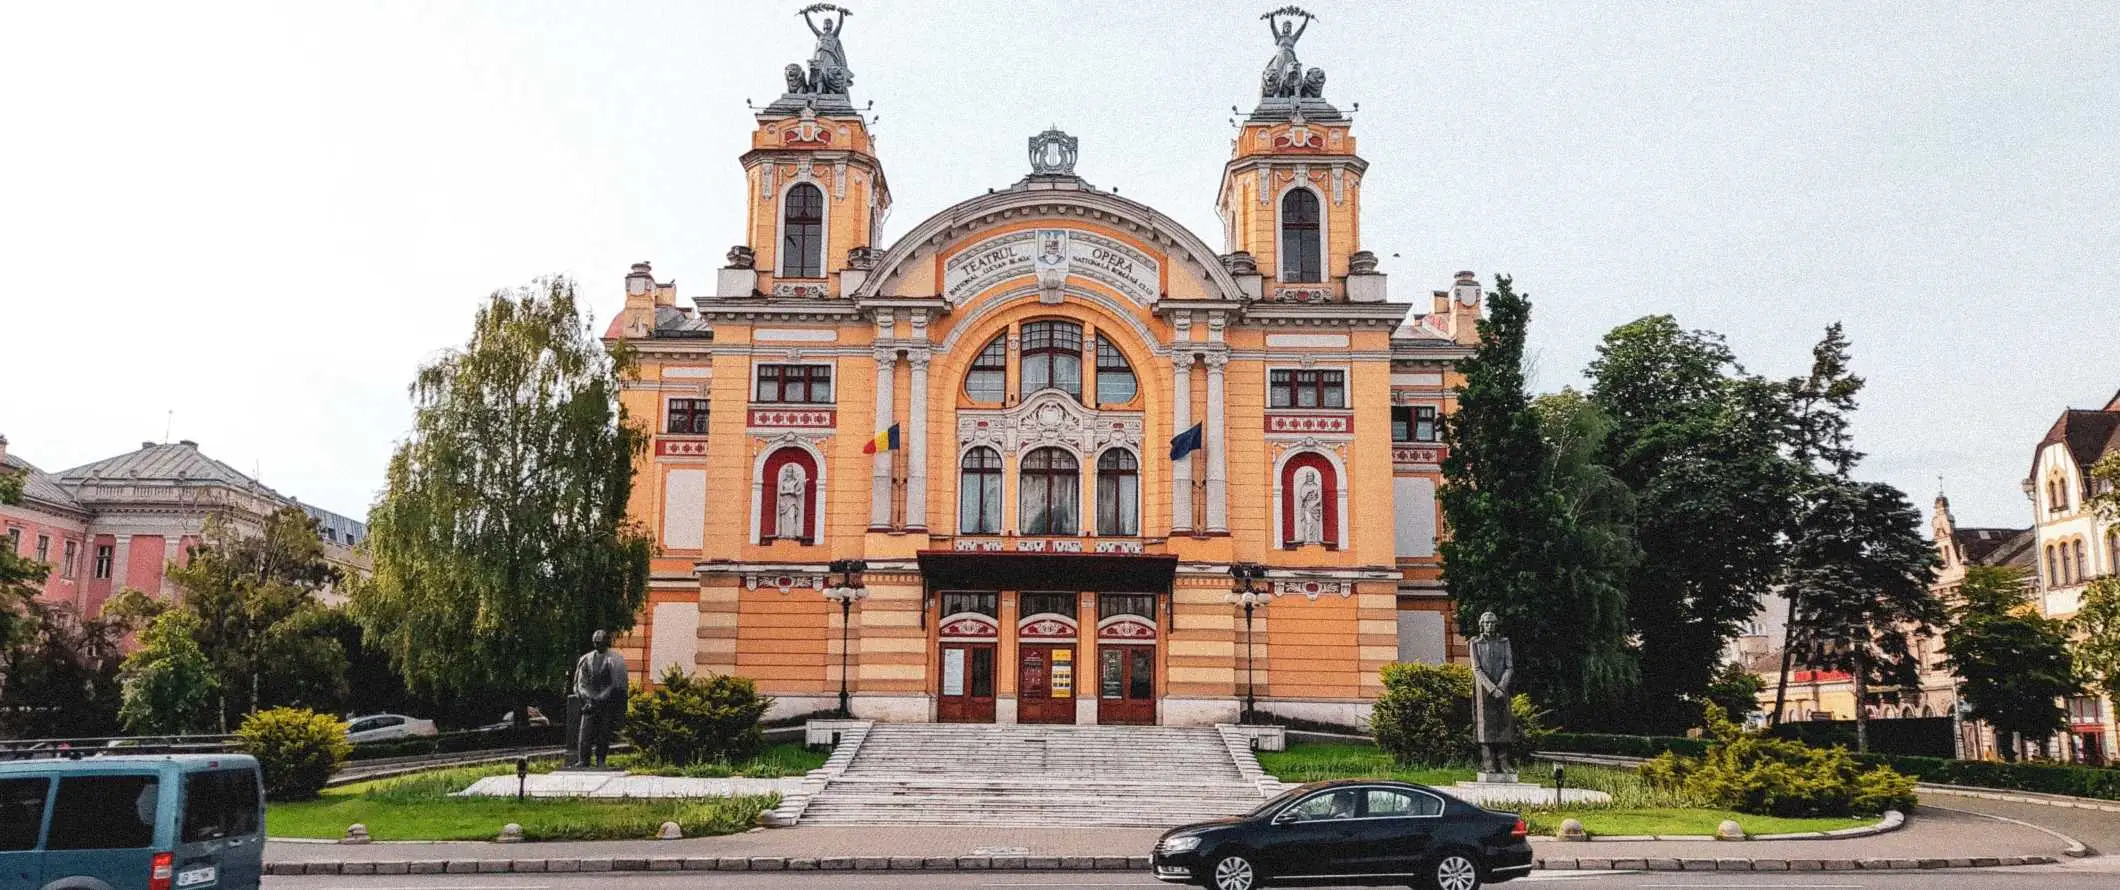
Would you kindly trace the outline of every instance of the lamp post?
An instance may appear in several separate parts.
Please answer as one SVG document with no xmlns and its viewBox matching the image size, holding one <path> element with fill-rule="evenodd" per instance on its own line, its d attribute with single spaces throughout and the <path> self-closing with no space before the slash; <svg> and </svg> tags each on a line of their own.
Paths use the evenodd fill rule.
<svg viewBox="0 0 2120 890">
<path fill-rule="evenodd" d="M 1230 571 L 1237 584 L 1231 600 L 1243 606 L 1245 624 L 1246 687 L 1241 724 L 1250 725 L 1255 724 L 1255 691 L 1253 617 L 1255 608 L 1265 603 L 1270 597 L 1257 583 L 1264 577 L 1265 567 L 1257 564 L 1237 563 L 1232 565 Z"/>
<path fill-rule="evenodd" d="M 842 673 L 839 694 L 839 712 L 842 717 L 851 717 L 849 687 L 848 689 L 849 661 L 850 617 L 852 605 L 867 596 L 868 592 L 862 584 L 861 574 L 866 568 L 864 560 L 836 560 L 829 563 L 828 574 L 837 577 L 829 577 L 822 596 L 842 606 Z"/>
</svg>

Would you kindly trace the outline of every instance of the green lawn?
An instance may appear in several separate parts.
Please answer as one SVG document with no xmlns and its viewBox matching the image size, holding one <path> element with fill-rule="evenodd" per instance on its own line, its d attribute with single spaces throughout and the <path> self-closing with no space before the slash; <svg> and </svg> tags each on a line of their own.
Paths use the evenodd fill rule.
<svg viewBox="0 0 2120 890">
<path fill-rule="evenodd" d="M 767 778 L 798 777 L 822 766 L 829 755 L 829 751 L 812 751 L 798 741 L 771 745 L 748 761 L 736 764 L 706 763 L 680 767 L 657 763 L 632 754 L 612 755 L 611 765 L 639 775 L 674 776 L 711 778 L 734 777 Z"/>
<path fill-rule="evenodd" d="M 272 837 L 339 838 L 352 823 L 363 823 L 375 840 L 492 840 L 507 822 L 521 824 L 526 840 L 647 839 L 666 821 L 676 821 L 687 837 L 734 833 L 751 827 L 760 813 L 778 804 L 778 795 L 691 800 L 602 801 L 571 799 L 454 798 L 448 795 L 485 776 L 514 774 L 510 763 L 432 771 L 327 789 L 318 800 L 272 803 L 267 810 L 267 833 Z M 555 764 L 547 761 L 532 767 L 537 772 L 549 771 Z"/>
<path fill-rule="evenodd" d="M 1577 818 L 1591 835 L 1712 835 L 1722 820 L 1735 819 L 1751 835 L 1832 830 L 1875 823 L 1875 818 L 1814 818 L 1794 819 L 1749 815 L 1705 807 L 1704 802 L 1678 792 L 1648 786 L 1631 769 L 1568 764 L 1563 775 L 1567 786 L 1611 793 L 1614 801 L 1605 805 L 1574 805 L 1558 810 L 1550 803 L 1519 807 L 1535 834 L 1552 835 L 1565 818 Z M 1259 752 L 1257 756 L 1263 769 L 1285 782 L 1306 782 L 1347 778 L 1382 778 L 1443 787 L 1476 777 L 1470 766 L 1402 766 L 1372 744 L 1357 742 L 1294 742 L 1283 752 Z M 1551 764 L 1540 762 L 1522 765 L 1522 780 L 1552 787 Z"/>
</svg>

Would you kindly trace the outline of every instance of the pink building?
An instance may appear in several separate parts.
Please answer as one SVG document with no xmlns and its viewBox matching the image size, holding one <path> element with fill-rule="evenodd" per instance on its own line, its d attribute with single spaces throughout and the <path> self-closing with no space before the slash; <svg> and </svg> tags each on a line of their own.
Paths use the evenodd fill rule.
<svg viewBox="0 0 2120 890">
<path fill-rule="evenodd" d="M 52 474 L 9 452 L 6 438 L 0 435 L 0 468 L 24 475 L 24 496 L 20 504 L 0 505 L 0 544 L 52 566 L 40 599 L 72 606 L 81 615 L 95 615 L 110 596 L 126 586 L 165 596 L 173 592 L 164 570 L 187 559 L 209 516 L 218 514 L 240 526 L 257 528 L 265 516 L 284 506 L 297 505 L 319 519 L 327 554 L 344 569 L 366 572 L 367 559 L 357 546 L 366 533 L 360 523 L 300 503 L 201 453 L 195 442 L 143 443 L 138 450 Z"/>
</svg>

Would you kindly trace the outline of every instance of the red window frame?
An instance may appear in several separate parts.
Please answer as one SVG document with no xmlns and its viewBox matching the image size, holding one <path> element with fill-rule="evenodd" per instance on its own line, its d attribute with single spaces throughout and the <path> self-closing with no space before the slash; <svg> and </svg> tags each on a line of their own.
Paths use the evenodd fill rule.
<svg viewBox="0 0 2120 890">
<path fill-rule="evenodd" d="M 753 402 L 795 404 L 832 404 L 833 400 L 831 365 L 763 364 L 757 367 Z M 790 392 L 799 392 L 800 398 L 789 398 Z"/>
<path fill-rule="evenodd" d="M 709 399 L 674 398 L 668 400 L 666 427 L 666 434 L 695 435 L 708 433 Z"/>
</svg>

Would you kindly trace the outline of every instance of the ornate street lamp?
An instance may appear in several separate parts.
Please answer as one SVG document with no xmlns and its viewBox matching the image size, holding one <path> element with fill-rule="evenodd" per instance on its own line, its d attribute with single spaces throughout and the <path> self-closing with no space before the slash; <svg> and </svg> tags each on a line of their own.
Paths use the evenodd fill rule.
<svg viewBox="0 0 2120 890">
<path fill-rule="evenodd" d="M 1246 687 L 1241 724 L 1255 725 L 1255 691 L 1253 619 L 1254 609 L 1270 600 L 1270 594 L 1262 584 L 1267 569 L 1262 565 L 1249 563 L 1234 563 L 1230 571 L 1237 584 L 1230 601 L 1240 604 L 1243 608 L 1245 623 Z"/>
<path fill-rule="evenodd" d="M 865 571 L 865 562 L 860 560 L 836 560 L 829 563 L 828 574 L 827 585 L 822 593 L 824 597 L 839 604 L 842 610 L 842 665 L 839 698 L 839 712 L 842 717 L 851 717 L 848 682 L 849 668 L 849 638 L 851 609 L 854 603 L 866 597 L 869 593 L 862 584 L 861 573 Z"/>
</svg>

